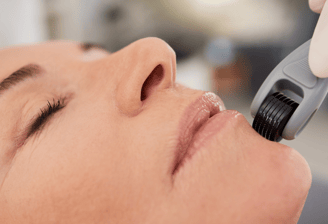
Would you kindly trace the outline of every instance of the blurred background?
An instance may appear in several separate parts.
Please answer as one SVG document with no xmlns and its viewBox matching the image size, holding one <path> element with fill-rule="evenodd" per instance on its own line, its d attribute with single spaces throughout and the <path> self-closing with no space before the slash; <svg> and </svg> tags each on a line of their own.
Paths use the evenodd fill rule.
<svg viewBox="0 0 328 224">
<path fill-rule="evenodd" d="M 251 124 L 252 118 L 249 111 L 251 102 L 255 94 L 266 77 L 280 61 L 301 44 L 311 38 L 319 15 L 314 13 L 309 8 L 307 0 L 151 0 L 0 0 L 0 47 L 4 47 L 18 44 L 27 44 L 56 39 L 66 39 L 101 44 L 112 52 L 116 51 L 138 39 L 150 36 L 158 37 L 164 40 L 175 50 L 177 57 L 177 81 L 193 88 L 216 92 L 224 101 L 228 109 L 235 109 L 243 113 Z M 326 100 L 321 108 L 298 138 L 293 141 L 282 141 L 282 143 L 293 147 L 305 157 L 311 168 L 313 176 L 313 183 L 299 223 L 310 223 L 314 224 L 328 223 L 328 141 L 326 135 L 328 131 L 328 104 Z"/>
</svg>

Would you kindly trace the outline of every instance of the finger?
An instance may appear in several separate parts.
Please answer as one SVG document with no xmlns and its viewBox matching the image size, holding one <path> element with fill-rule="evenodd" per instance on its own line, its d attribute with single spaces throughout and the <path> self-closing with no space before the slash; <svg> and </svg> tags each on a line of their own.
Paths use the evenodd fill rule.
<svg viewBox="0 0 328 224">
<path fill-rule="evenodd" d="M 312 11 L 313 11 L 317 13 L 321 13 L 321 12 L 326 1 L 327 0 L 309 0 L 309 5 Z"/>
<path fill-rule="evenodd" d="M 317 24 L 311 42 L 310 50 L 309 55 L 309 64 L 313 74 L 319 77 L 324 78 L 328 77 L 328 25 L 327 20 L 328 22 L 328 1 L 323 8 Z"/>
</svg>

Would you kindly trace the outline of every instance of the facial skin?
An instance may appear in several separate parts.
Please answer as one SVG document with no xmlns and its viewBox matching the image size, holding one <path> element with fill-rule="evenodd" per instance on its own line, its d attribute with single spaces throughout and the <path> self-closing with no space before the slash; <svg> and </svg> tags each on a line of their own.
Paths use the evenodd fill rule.
<svg viewBox="0 0 328 224">
<path fill-rule="evenodd" d="M 228 111 L 220 112 L 223 120 L 229 117 L 228 121 L 216 135 L 208 140 L 205 147 L 198 151 L 172 176 L 171 168 L 174 161 L 174 153 L 178 139 L 180 120 L 187 107 L 205 92 L 187 88 L 175 83 L 176 64 L 174 51 L 164 42 L 156 38 L 146 38 L 138 41 L 115 53 L 111 54 L 100 49 L 92 49 L 84 53 L 76 42 L 50 42 L 38 45 L 11 48 L 0 50 L 0 81 L 25 65 L 36 64 L 43 68 L 38 78 L 29 79 L 0 95 L 0 223 L 20 224 L 75 223 L 119 224 L 128 223 L 153 224 L 174 224 L 261 223 L 297 223 L 311 184 L 311 174 L 307 163 L 297 151 L 281 144 L 268 141 L 255 132 L 240 113 Z M 66 106 L 54 115 L 39 134 L 30 136 L 22 145 L 14 141 L 18 132 L 53 99 L 58 100 L 60 96 L 67 96 Z M 157 66 L 158 82 L 151 82 L 143 88 L 144 82 Z"/>
</svg>

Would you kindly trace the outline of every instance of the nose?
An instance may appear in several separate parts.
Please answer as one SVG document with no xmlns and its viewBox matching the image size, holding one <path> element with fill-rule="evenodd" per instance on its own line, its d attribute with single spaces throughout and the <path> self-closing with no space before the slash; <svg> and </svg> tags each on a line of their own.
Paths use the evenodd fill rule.
<svg viewBox="0 0 328 224">
<path fill-rule="evenodd" d="M 160 91 L 170 88 L 172 88 L 176 78 L 176 58 L 175 53 L 171 47 L 165 42 L 157 38 L 145 38 L 131 44 L 112 55 L 111 66 L 110 70 L 116 69 L 115 70 L 118 77 L 117 83 L 118 83 L 115 95 L 116 105 L 122 113 L 132 116 L 138 114 L 142 108 L 142 106 L 147 100 Z"/>
</svg>

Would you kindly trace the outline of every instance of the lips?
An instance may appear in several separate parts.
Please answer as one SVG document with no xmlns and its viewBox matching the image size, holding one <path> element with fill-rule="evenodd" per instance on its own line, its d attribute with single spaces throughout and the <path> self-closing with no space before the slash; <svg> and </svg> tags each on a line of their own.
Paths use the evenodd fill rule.
<svg viewBox="0 0 328 224">
<path fill-rule="evenodd" d="M 213 93 L 209 92 L 205 92 L 205 93 L 195 101 L 188 106 L 185 110 L 179 124 L 179 138 L 177 146 L 175 152 L 175 156 L 174 167 L 172 172 L 173 176 L 181 166 L 181 165 L 192 144 L 194 136 L 205 123 L 213 116 L 221 111 L 226 110 L 222 101 L 218 96 Z"/>
</svg>

